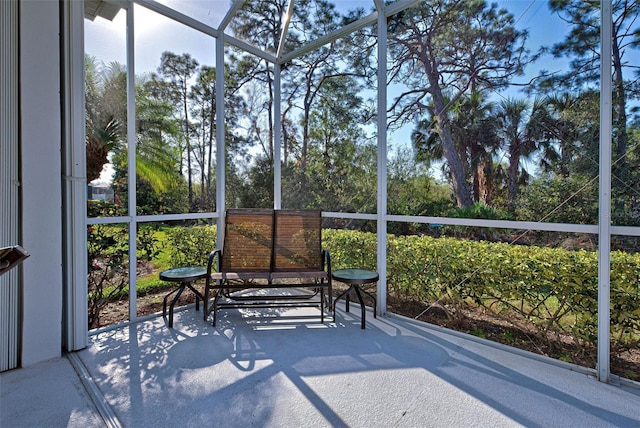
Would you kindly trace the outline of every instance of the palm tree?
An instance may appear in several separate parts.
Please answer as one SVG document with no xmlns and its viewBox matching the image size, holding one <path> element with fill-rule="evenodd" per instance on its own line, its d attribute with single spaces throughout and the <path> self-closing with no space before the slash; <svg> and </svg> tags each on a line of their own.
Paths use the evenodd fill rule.
<svg viewBox="0 0 640 428">
<path fill-rule="evenodd" d="M 482 202 L 486 205 L 491 205 L 494 193 L 493 166 L 493 159 L 499 147 L 499 141 L 495 131 L 495 117 L 493 113 L 495 107 L 492 102 L 488 102 L 485 95 L 478 91 L 472 91 L 468 97 L 461 98 L 453 105 L 453 116 L 451 125 L 454 142 L 460 153 L 470 176 L 472 193 L 474 202 Z"/>
<path fill-rule="evenodd" d="M 125 66 L 114 61 L 107 66 L 99 63 L 94 57 L 85 56 L 86 101 L 86 138 L 87 182 L 91 182 L 99 177 L 105 164 L 109 163 L 109 155 L 114 155 L 120 169 L 126 164 L 127 154 L 126 131 L 126 71 Z M 144 180 L 157 192 L 165 192 L 176 184 L 179 171 L 177 156 L 170 144 L 178 132 L 177 126 L 172 119 L 174 108 L 170 103 L 161 97 L 155 97 L 146 80 L 142 79 L 137 85 L 136 105 L 137 109 L 137 145 L 136 173 L 138 177 Z M 124 169 L 120 174 L 125 175 Z"/>
<path fill-rule="evenodd" d="M 99 178 L 104 165 L 108 163 L 108 155 L 122 145 L 124 136 L 122 128 L 126 118 L 126 73 L 123 66 L 115 62 L 106 67 L 100 65 L 95 58 L 87 55 L 85 57 L 86 135 L 87 183 Z"/>
<path fill-rule="evenodd" d="M 110 120 L 107 124 L 103 125 L 92 123 L 91 119 L 87 115 L 86 138 L 86 166 L 87 184 L 99 178 L 105 164 L 109 163 L 108 155 L 121 143 L 119 125 L 118 121 L 114 119 Z"/>
<path fill-rule="evenodd" d="M 495 130 L 494 104 L 486 100 L 485 96 L 477 91 L 473 91 L 470 95 L 459 98 L 451 107 L 451 116 L 448 124 L 455 149 L 462 163 L 465 181 L 471 183 L 473 201 L 481 201 L 490 206 L 493 195 L 493 158 L 499 146 L 499 142 Z M 433 162 L 445 160 L 446 156 L 438 122 L 432 113 L 428 118 L 420 121 L 416 129 L 412 134 L 412 140 L 416 153 L 416 160 L 422 162 L 428 166 Z M 428 111 L 432 112 L 434 108 L 430 106 Z M 445 169 L 445 176 L 449 172 Z"/>
<path fill-rule="evenodd" d="M 521 173 L 521 161 L 531 156 L 538 148 L 540 142 L 544 139 L 545 131 L 548 126 L 546 103 L 544 99 L 536 98 L 530 107 L 526 100 L 509 98 L 500 103 L 500 110 L 497 115 L 497 131 L 505 147 L 508 157 L 507 182 L 508 193 L 507 198 L 507 208 L 510 214 L 514 214 L 519 180 Z"/>
<path fill-rule="evenodd" d="M 574 172 L 591 175 L 598 174 L 599 95 L 596 91 L 585 91 L 576 95 L 565 93 L 554 95 L 548 97 L 549 124 L 551 144 L 546 147 L 543 166 L 547 171 L 552 172 L 566 178 Z"/>
</svg>

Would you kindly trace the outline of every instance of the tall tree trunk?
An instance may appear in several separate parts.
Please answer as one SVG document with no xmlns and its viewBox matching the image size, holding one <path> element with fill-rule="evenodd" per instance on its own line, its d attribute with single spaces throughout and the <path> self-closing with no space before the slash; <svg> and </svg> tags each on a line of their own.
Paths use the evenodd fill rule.
<svg viewBox="0 0 640 428">
<path fill-rule="evenodd" d="M 479 167 L 479 188 L 480 196 L 479 200 L 489 207 L 493 201 L 494 189 L 494 183 L 493 162 L 490 158 L 488 159 L 485 158 Z"/>
<path fill-rule="evenodd" d="M 452 135 L 447 127 L 441 125 L 441 135 L 444 152 L 451 174 L 457 202 L 459 207 L 469 207 L 473 205 L 473 201 L 471 195 L 466 179 L 463 166 L 458 154 L 454 147 Z M 445 122 L 447 118 L 442 118 L 443 112 L 436 114 L 436 117 L 439 123 Z"/>
<path fill-rule="evenodd" d="M 212 209 L 214 204 L 208 202 L 213 201 L 212 189 L 211 187 L 213 171 L 213 163 L 212 159 L 213 153 L 213 143 L 215 132 L 215 116 L 216 112 L 215 105 L 215 86 L 211 99 L 211 105 L 209 122 L 208 143 L 207 175 L 207 184 L 206 189 L 208 205 L 209 208 Z"/>
<path fill-rule="evenodd" d="M 184 115 L 185 137 L 185 142 L 187 154 L 187 158 L 188 192 L 188 199 L 190 210 L 193 206 L 193 196 L 192 177 L 191 154 L 191 150 L 189 134 L 188 104 L 187 94 L 186 79 L 183 85 L 183 111 Z"/>
<path fill-rule="evenodd" d="M 616 38 L 614 38 L 612 46 L 614 74 L 614 87 L 616 108 L 614 113 L 616 117 L 615 122 L 617 129 L 616 162 L 619 170 L 624 171 L 626 164 L 627 142 L 627 131 L 626 102 L 624 85 L 622 73 L 622 69 L 621 56 Z"/>
<path fill-rule="evenodd" d="M 303 101 L 303 114 L 302 127 L 303 125 L 302 136 L 301 161 L 301 168 L 303 180 L 306 175 L 307 158 L 309 138 L 309 122 L 311 106 L 314 96 L 311 77 L 315 66 L 309 71 L 307 72 L 305 85 L 306 85 L 305 95 Z"/>
<path fill-rule="evenodd" d="M 310 107 L 311 102 L 308 99 L 310 94 L 307 94 L 304 101 L 303 124 L 302 136 L 301 159 L 300 163 L 301 167 L 302 177 L 306 177 L 307 158 L 309 138 L 309 129 Z"/>
<path fill-rule="evenodd" d="M 485 153 L 483 149 L 476 144 L 471 144 L 470 149 L 470 170 L 472 181 L 472 198 L 475 203 L 481 200 L 481 186 L 482 188 L 481 178 L 482 170 L 486 153 Z"/>
<path fill-rule="evenodd" d="M 424 62 L 430 84 L 429 90 L 433 98 L 436 119 L 440 130 L 440 136 L 443 144 L 444 152 L 451 174 L 457 202 L 459 207 L 469 207 L 473 205 L 470 189 L 466 180 L 466 176 L 462 162 L 453 142 L 453 138 L 449 128 L 449 123 L 447 114 L 445 110 L 444 96 L 438 84 L 437 73 L 430 72 L 429 64 Z"/>
<path fill-rule="evenodd" d="M 288 150 L 289 152 L 288 141 L 289 137 L 284 118 L 286 116 L 284 115 L 283 114 L 283 119 L 281 124 L 282 126 L 282 134 L 283 148 L 282 152 L 283 156 L 283 164 L 286 166 L 288 162 Z"/>
<path fill-rule="evenodd" d="M 515 142 L 509 148 L 509 157 L 508 180 L 508 212 L 512 214 L 515 212 L 517 189 L 518 178 L 520 157 L 520 150 L 517 143 L 516 145 Z"/>
</svg>

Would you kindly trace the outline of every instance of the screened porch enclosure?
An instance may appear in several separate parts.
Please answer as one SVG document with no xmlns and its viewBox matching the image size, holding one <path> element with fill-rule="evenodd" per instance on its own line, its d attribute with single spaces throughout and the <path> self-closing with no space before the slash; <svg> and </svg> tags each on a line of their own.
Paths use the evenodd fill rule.
<svg viewBox="0 0 640 428">
<path fill-rule="evenodd" d="M 74 113 L 81 118 L 72 150 L 86 159 L 87 198 L 76 202 L 78 211 L 86 210 L 86 223 L 76 223 L 75 247 L 90 249 L 73 253 L 78 266 L 88 266 L 86 284 L 77 285 L 76 294 L 115 299 L 119 292 L 126 294 L 130 322 L 143 316 L 141 296 L 158 287 L 158 271 L 179 264 L 200 264 L 211 249 L 205 243 L 221 242 L 226 208 L 320 209 L 324 217 L 323 243 L 332 254 L 335 268 L 364 266 L 381 274 L 376 288 L 378 313 L 393 312 L 573 363 L 608 383 L 612 378 L 634 383 L 640 370 L 639 144 L 637 74 L 633 64 L 640 63 L 637 46 L 631 43 L 635 23 L 624 19 L 640 11 L 640 5 L 603 1 L 599 10 L 575 1 L 554 10 L 544 1 L 487 3 L 401 0 L 332 1 L 310 0 L 219 1 L 87 0 L 66 6 L 72 11 L 81 7 L 84 20 L 71 20 L 85 52 L 73 52 L 75 68 L 85 79 L 84 102 L 74 105 Z M 100 327 L 100 298 L 72 308 L 78 320 L 90 313 L 88 329 Z M 79 338 L 88 326 L 75 325 Z M 575 48 L 578 40 L 590 49 Z"/>
</svg>

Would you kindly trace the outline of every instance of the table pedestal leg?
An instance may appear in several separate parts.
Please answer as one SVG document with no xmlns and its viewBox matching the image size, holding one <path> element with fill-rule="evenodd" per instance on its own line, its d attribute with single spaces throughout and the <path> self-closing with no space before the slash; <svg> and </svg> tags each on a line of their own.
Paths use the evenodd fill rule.
<svg viewBox="0 0 640 428">
<path fill-rule="evenodd" d="M 177 293 L 169 305 L 169 318 L 168 325 L 171 329 L 173 326 L 173 313 L 174 307 L 183 292 L 185 288 L 189 288 L 195 295 L 195 305 L 196 311 L 199 311 L 199 303 L 202 299 L 204 305 L 204 296 L 196 289 L 192 286 L 190 281 L 182 281 L 178 287 L 166 295 L 163 300 L 163 317 L 166 317 L 167 300 L 172 293 Z"/>
<path fill-rule="evenodd" d="M 361 329 L 365 329 L 366 325 L 365 316 L 366 315 L 365 306 L 362 296 L 361 292 L 360 287 L 356 285 L 354 288 L 358 299 L 361 306 Z"/>
<path fill-rule="evenodd" d="M 196 311 L 199 311 L 199 303 L 200 299 L 204 302 L 204 296 L 196 289 L 192 286 L 190 282 L 187 282 L 186 285 L 195 295 L 195 307 Z"/>
<path fill-rule="evenodd" d="M 353 289 L 353 285 L 351 285 L 347 290 L 343 292 L 335 298 L 333 302 L 333 307 L 334 313 L 335 315 L 335 309 L 337 305 L 337 303 L 341 298 L 345 297 L 346 305 L 346 312 L 349 312 L 349 294 L 352 289 Z"/>
<path fill-rule="evenodd" d="M 169 318 L 168 325 L 171 329 L 173 326 L 173 312 L 175 304 L 181 295 L 185 288 L 188 283 L 181 282 L 180 286 L 176 289 L 166 295 L 163 300 L 163 317 L 166 317 L 166 305 L 168 297 L 175 292 L 176 294 L 170 304 L 169 309 Z"/>
<path fill-rule="evenodd" d="M 345 311 L 348 312 L 350 311 L 349 305 L 350 303 L 350 293 L 352 290 L 355 291 L 356 296 L 361 306 L 361 328 L 364 329 L 366 324 L 365 317 L 365 305 L 364 300 L 362 294 L 363 293 L 373 300 L 373 308 L 374 318 L 377 318 L 377 303 L 375 297 L 370 293 L 365 290 L 360 288 L 360 286 L 356 284 L 351 284 L 348 289 L 336 297 L 333 303 L 334 315 L 335 318 L 335 310 L 337 303 L 341 298 L 345 297 Z"/>
<path fill-rule="evenodd" d="M 365 290 L 360 288 L 360 291 L 369 297 L 373 302 L 373 312 L 374 318 L 377 318 L 377 302 L 375 297 L 370 293 Z"/>
</svg>

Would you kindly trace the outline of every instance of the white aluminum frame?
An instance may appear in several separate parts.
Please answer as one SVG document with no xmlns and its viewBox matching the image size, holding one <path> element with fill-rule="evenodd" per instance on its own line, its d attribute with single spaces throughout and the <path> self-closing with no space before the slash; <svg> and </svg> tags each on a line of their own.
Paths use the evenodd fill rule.
<svg viewBox="0 0 640 428">
<path fill-rule="evenodd" d="M 136 216 L 135 180 L 130 180 L 129 216 L 92 219 L 85 224 L 93 223 L 97 224 L 127 222 L 130 226 L 130 258 L 135 259 L 135 235 L 137 222 L 203 218 L 218 218 L 218 242 L 222 242 L 225 204 L 224 66 L 224 47 L 227 43 L 274 64 L 275 101 L 274 108 L 274 208 L 281 208 L 281 66 L 286 63 L 325 44 L 370 25 L 378 25 L 378 56 L 377 97 L 380 112 L 386 111 L 387 98 L 386 75 L 387 42 L 386 17 L 419 3 L 421 0 L 400 0 L 387 5 L 381 0 L 372 0 L 377 11 L 332 33 L 310 42 L 292 52 L 283 53 L 286 26 L 275 56 L 225 33 L 225 29 L 244 2 L 240 0 L 234 3 L 217 30 L 153 0 L 104 0 L 128 9 L 127 18 L 128 128 L 128 141 L 135 141 L 135 110 L 133 52 L 133 4 L 138 4 L 185 25 L 216 38 L 217 98 L 217 125 L 216 144 L 217 150 L 216 195 L 217 211 L 213 213 L 194 213 L 182 215 Z M 601 105 L 599 208 L 599 225 L 590 225 L 445 218 L 424 216 L 399 216 L 387 214 L 387 119 L 385 113 L 377 116 L 377 175 L 377 214 L 363 214 L 323 212 L 323 217 L 375 220 L 377 224 L 377 262 L 380 278 L 378 285 L 378 312 L 386 312 L 386 235 L 388 222 L 434 223 L 465 226 L 596 234 L 599 238 L 598 261 L 598 378 L 605 383 L 611 380 L 609 364 L 610 235 L 640 236 L 640 227 L 611 226 L 611 137 L 612 133 L 611 72 L 611 0 L 606 0 L 601 3 Z M 135 320 L 135 260 L 130 264 L 132 291 L 131 320 Z M 135 144 L 129 144 L 129 177 L 135 177 Z M 83 251 L 75 251 L 76 263 L 82 263 Z M 294 0 L 290 0 L 289 8 L 293 7 Z"/>
<path fill-rule="evenodd" d="M 274 148 L 274 158 L 273 162 L 274 172 L 274 181 L 273 185 L 274 199 L 274 209 L 280 209 L 282 200 L 282 153 L 282 116 L 281 111 L 282 107 L 281 92 L 281 65 L 276 63 L 274 66 L 274 107 L 273 111 L 274 135 L 274 140 L 273 144 Z"/>
<path fill-rule="evenodd" d="M 66 50 L 63 57 L 65 62 L 65 98 L 63 131 L 65 135 L 65 157 L 63 165 L 64 186 L 63 197 L 65 201 L 64 208 L 64 277 L 63 344 L 66 349 L 72 351 L 82 349 L 87 346 L 88 340 L 87 333 L 88 325 L 87 312 L 88 308 L 87 295 L 87 264 L 86 193 L 85 102 L 84 28 L 83 23 L 84 10 L 81 2 L 66 2 L 62 4 L 64 17 L 67 23 L 64 35 L 64 43 Z"/>
<path fill-rule="evenodd" d="M 598 263 L 598 313 L 597 370 L 599 381 L 610 382 L 610 251 L 611 229 L 611 176 L 612 164 L 611 160 L 612 152 L 612 41 L 612 0 L 602 0 L 601 5 L 601 24 L 600 43 L 601 47 L 600 88 L 600 142 L 599 165 L 599 198 Z"/>
<path fill-rule="evenodd" d="M 216 209 L 218 214 L 217 223 L 217 242 L 220 243 L 224 242 L 224 215 L 219 214 L 225 212 L 226 208 L 226 204 L 225 200 L 226 194 L 226 183 L 225 176 L 226 162 L 225 137 L 226 133 L 225 129 L 224 74 L 224 47 L 225 35 L 223 33 L 216 41 L 216 140 Z"/>
<path fill-rule="evenodd" d="M 377 286 L 377 311 L 384 315 L 387 309 L 387 222 L 386 218 L 387 212 L 387 120 L 386 112 L 387 108 L 387 32 L 386 17 L 384 13 L 384 6 L 381 1 L 376 1 L 376 7 L 378 8 L 377 23 L 378 50 L 377 99 L 378 108 L 377 123 L 377 228 L 377 269 L 380 274 Z M 385 106 L 381 110 L 380 106 Z"/>
<path fill-rule="evenodd" d="M 136 152 L 136 116 L 135 93 L 135 43 L 134 8 L 132 4 L 126 9 L 126 41 L 127 73 L 126 77 L 127 95 L 127 138 L 128 160 L 127 164 L 128 186 L 128 215 L 129 219 L 128 223 L 129 283 L 129 320 L 137 319 L 137 257 L 136 253 L 137 247 L 137 197 Z"/>
</svg>

